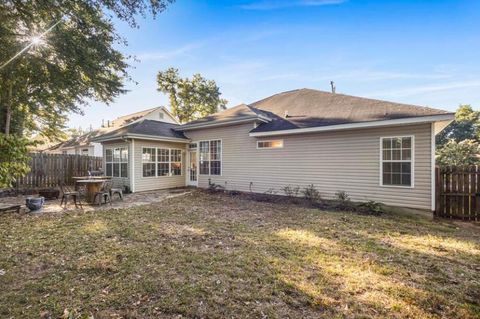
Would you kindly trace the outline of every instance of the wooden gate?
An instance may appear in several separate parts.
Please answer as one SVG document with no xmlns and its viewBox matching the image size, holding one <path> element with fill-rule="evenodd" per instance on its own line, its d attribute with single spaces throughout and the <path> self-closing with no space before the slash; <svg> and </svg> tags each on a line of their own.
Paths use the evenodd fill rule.
<svg viewBox="0 0 480 319">
<path fill-rule="evenodd" d="M 436 206 L 435 215 L 440 217 L 460 219 L 472 221 L 480 221 L 480 170 L 479 166 L 468 166 L 462 167 L 446 166 L 444 167 L 436 167 Z"/>
</svg>

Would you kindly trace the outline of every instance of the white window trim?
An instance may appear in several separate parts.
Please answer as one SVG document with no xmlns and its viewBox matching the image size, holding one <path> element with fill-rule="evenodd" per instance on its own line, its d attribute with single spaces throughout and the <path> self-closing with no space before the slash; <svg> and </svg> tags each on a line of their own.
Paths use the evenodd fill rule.
<svg viewBox="0 0 480 319">
<path fill-rule="evenodd" d="M 105 155 L 104 159 L 105 165 L 105 175 L 114 178 L 129 178 L 129 170 L 128 168 L 130 156 L 130 151 L 128 147 L 129 146 L 119 146 L 117 147 L 111 147 L 105 148 Z M 113 165 L 117 163 L 114 160 L 114 150 L 116 149 L 120 149 L 120 161 L 116 164 L 119 164 L 119 174 L 120 176 L 114 176 L 113 171 L 114 173 Z M 124 149 L 128 151 L 127 161 L 125 162 L 122 161 L 121 153 L 121 149 Z M 127 165 L 127 176 L 121 176 L 121 165 L 126 163 Z M 111 150 L 112 152 L 112 160 L 111 162 L 107 162 L 106 154 L 107 150 Z M 107 164 L 112 164 L 112 175 L 107 175 L 107 167 L 106 169 Z"/>
<path fill-rule="evenodd" d="M 142 154 L 141 152 L 142 156 L 143 154 L 144 149 L 155 149 L 155 161 L 151 162 L 144 162 L 147 163 L 154 163 L 155 165 L 155 175 L 151 176 L 143 176 L 143 163 L 144 165 L 143 159 L 143 157 L 141 162 L 142 166 L 142 171 L 141 175 L 143 179 L 158 178 L 180 177 L 184 176 L 183 171 L 184 173 L 184 150 L 178 148 L 158 147 L 153 147 L 143 146 L 142 149 Z M 168 156 L 169 158 L 169 175 L 166 175 L 158 176 L 158 164 L 161 163 L 167 163 L 165 162 L 158 162 L 158 150 L 160 149 L 165 149 L 169 150 Z M 172 165 L 170 164 L 175 163 L 179 163 L 177 162 L 172 162 L 171 157 L 171 152 L 172 150 L 176 150 L 180 151 L 180 156 L 181 170 L 181 174 L 179 175 L 175 175 L 171 174 L 172 168 L 171 170 Z"/>
<path fill-rule="evenodd" d="M 380 159 L 379 163 L 380 169 L 379 184 L 381 187 L 394 188 L 400 188 L 413 189 L 415 181 L 415 135 L 397 135 L 395 136 L 384 136 L 380 137 L 379 149 Z M 384 185 L 383 182 L 383 139 L 392 138 L 403 138 L 407 137 L 411 138 L 411 144 L 412 142 L 411 151 L 411 160 L 398 161 L 401 162 L 411 162 L 411 186 L 399 185 Z"/>
<path fill-rule="evenodd" d="M 256 143 L 257 149 L 263 150 L 264 149 L 280 149 L 284 148 L 284 140 L 282 139 L 272 139 L 268 140 L 258 140 Z M 281 142 L 281 146 L 279 147 L 259 147 L 259 143 L 264 142 L 277 142 L 279 141 Z"/>
<path fill-rule="evenodd" d="M 141 160 L 141 174 L 142 178 L 144 178 L 148 179 L 157 177 L 157 152 L 158 152 L 156 147 L 148 147 L 144 146 L 142 147 Z M 144 150 L 146 149 L 154 149 L 155 151 L 153 155 L 154 159 L 153 161 L 145 162 L 144 162 L 143 158 Z M 144 174 L 143 166 L 145 164 L 154 164 L 154 169 L 155 175 L 150 176 L 146 176 L 142 175 Z"/>
<path fill-rule="evenodd" d="M 223 153 L 224 147 L 223 140 L 221 139 L 210 139 L 208 140 L 198 140 L 197 143 L 197 154 L 198 172 L 198 176 L 223 176 Z M 220 175 L 212 175 L 211 172 L 211 166 L 210 164 L 209 174 L 202 174 L 200 168 L 200 143 L 203 142 L 209 142 L 209 158 L 210 156 L 210 142 L 212 141 L 220 141 L 221 145 L 220 160 L 221 164 L 220 171 Z M 210 157 L 209 160 L 211 162 Z"/>
</svg>

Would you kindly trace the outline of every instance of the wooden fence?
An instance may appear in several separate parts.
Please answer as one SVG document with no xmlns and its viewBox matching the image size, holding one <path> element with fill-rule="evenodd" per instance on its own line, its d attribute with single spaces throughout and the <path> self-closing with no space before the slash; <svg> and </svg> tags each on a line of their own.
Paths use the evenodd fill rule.
<svg viewBox="0 0 480 319">
<path fill-rule="evenodd" d="M 83 176 L 87 175 L 89 170 L 92 171 L 101 170 L 103 161 L 101 157 L 95 157 L 79 155 L 53 154 L 34 153 L 30 154 L 31 160 L 30 162 L 31 170 L 27 175 L 17 179 L 17 188 L 28 188 L 51 187 L 57 186 L 59 181 L 72 186 L 73 182 L 72 176 Z"/>
<path fill-rule="evenodd" d="M 446 166 L 446 167 L 436 167 L 436 206 L 435 215 L 440 217 L 460 219 L 472 221 L 480 221 L 480 166 L 468 166 L 462 167 Z"/>
</svg>

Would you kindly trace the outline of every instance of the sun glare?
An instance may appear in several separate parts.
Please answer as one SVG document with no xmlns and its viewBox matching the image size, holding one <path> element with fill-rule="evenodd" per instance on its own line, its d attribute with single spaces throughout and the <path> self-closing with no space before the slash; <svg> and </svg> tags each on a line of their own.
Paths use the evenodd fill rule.
<svg viewBox="0 0 480 319">
<path fill-rule="evenodd" d="M 30 40 L 31 44 L 34 46 L 40 46 L 44 44 L 45 43 L 44 39 L 40 36 L 32 36 Z"/>
</svg>

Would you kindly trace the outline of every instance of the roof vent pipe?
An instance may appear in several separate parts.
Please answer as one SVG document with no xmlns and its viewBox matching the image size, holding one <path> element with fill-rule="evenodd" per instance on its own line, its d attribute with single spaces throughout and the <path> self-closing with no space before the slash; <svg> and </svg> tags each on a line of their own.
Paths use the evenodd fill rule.
<svg viewBox="0 0 480 319">
<path fill-rule="evenodd" d="M 336 89 L 334 81 L 330 81 L 331 89 L 331 93 L 334 94 L 336 93 Z"/>
<path fill-rule="evenodd" d="M 288 110 L 285 110 L 284 113 L 284 117 L 287 118 L 288 118 Z"/>
</svg>

